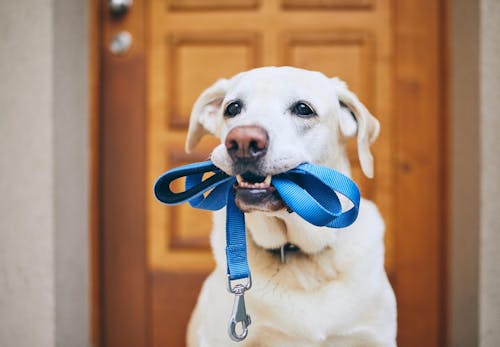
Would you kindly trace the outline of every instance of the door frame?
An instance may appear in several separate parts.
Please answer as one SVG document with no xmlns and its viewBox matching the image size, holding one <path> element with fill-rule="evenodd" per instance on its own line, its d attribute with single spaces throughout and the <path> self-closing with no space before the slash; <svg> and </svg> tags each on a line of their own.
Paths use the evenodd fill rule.
<svg viewBox="0 0 500 347">
<path fill-rule="evenodd" d="M 148 346 L 150 333 L 150 282 L 146 260 L 146 233 L 136 232 L 146 227 L 146 190 L 143 185 L 131 186 L 121 173 L 126 172 L 132 180 L 145 183 L 146 171 L 146 26 L 147 0 L 135 0 L 131 11 L 122 19 L 113 18 L 107 9 L 107 1 L 89 0 L 90 32 L 89 82 L 90 96 L 90 186 L 91 294 L 92 340 L 96 346 Z M 401 327 L 412 328 L 398 332 L 400 346 L 418 337 L 430 342 L 429 346 L 445 346 L 447 342 L 447 238 L 448 234 L 449 196 L 448 188 L 449 166 L 448 51 L 448 0 L 422 0 L 417 5 L 393 1 L 394 21 L 394 112 L 407 117 L 395 117 L 395 195 L 396 216 L 395 227 L 405 232 L 407 237 L 395 239 L 395 271 L 397 275 L 394 284 L 400 310 L 398 321 Z M 135 42 L 130 52 L 122 57 L 113 56 L 106 47 L 114 34 L 123 28 L 131 32 Z M 409 313 L 423 311 L 433 312 L 425 320 L 417 319 Z M 410 199 L 419 202 L 410 209 L 404 203 Z M 425 182 L 425 186 L 415 187 L 412 182 Z M 426 52 L 423 57 L 412 52 Z"/>
<path fill-rule="evenodd" d="M 143 185 L 130 186 L 127 181 L 144 182 L 146 173 L 145 149 L 146 107 L 146 85 L 145 53 L 144 44 L 146 38 L 144 21 L 146 0 L 135 0 L 129 13 L 122 17 L 113 17 L 109 10 L 107 0 L 89 0 L 90 74 L 89 78 L 90 92 L 90 200 L 91 280 L 91 336 L 94 346 L 148 346 L 149 339 L 148 304 L 149 293 L 146 258 L 146 235 L 136 231 L 145 229 L 146 199 Z M 110 53 L 108 46 L 113 36 L 121 30 L 127 30 L 134 40 L 130 51 L 121 57 Z M 123 176 L 122 172 L 127 172 L 127 179 Z M 127 201 L 126 205 L 118 202 Z"/>
</svg>

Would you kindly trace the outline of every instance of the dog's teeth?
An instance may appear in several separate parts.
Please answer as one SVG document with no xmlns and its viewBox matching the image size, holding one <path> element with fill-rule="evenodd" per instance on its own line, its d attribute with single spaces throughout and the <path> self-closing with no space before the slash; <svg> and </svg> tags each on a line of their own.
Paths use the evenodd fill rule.
<svg viewBox="0 0 500 347">
<path fill-rule="evenodd" d="M 239 185 L 240 183 L 240 185 L 244 182 L 243 179 L 241 175 L 236 175 L 236 179 Z"/>
<path fill-rule="evenodd" d="M 271 175 L 267 175 L 263 183 L 268 186 L 271 184 L 271 180 L 272 176 Z"/>
<path fill-rule="evenodd" d="M 269 188 L 271 183 L 271 180 L 272 176 L 270 175 L 266 176 L 266 178 L 261 182 L 249 182 L 245 181 L 243 177 L 240 175 L 236 175 L 236 179 L 239 186 L 243 188 L 254 188 L 262 189 Z"/>
</svg>

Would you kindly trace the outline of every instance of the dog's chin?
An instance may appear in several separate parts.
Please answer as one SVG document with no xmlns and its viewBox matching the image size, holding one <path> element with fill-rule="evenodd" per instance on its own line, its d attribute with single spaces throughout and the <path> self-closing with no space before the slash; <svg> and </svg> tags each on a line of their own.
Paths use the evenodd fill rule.
<svg viewBox="0 0 500 347">
<path fill-rule="evenodd" d="M 235 202 L 239 209 L 244 212 L 260 211 L 265 212 L 271 212 L 280 210 L 286 208 L 286 205 L 275 188 L 272 186 L 260 188 L 245 188 L 235 185 Z"/>
</svg>

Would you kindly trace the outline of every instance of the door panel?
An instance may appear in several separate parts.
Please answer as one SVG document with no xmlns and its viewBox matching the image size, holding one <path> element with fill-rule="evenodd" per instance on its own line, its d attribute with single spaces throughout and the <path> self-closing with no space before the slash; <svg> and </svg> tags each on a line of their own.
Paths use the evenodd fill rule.
<svg viewBox="0 0 500 347">
<path fill-rule="evenodd" d="M 101 130 L 103 141 L 100 152 L 102 253 L 102 346 L 183 346 L 185 339 L 185 328 L 203 280 L 214 266 L 209 243 L 211 214 L 183 205 L 168 207 L 157 202 L 151 192 L 155 179 L 167 169 L 195 161 L 206 160 L 217 139 L 206 137 L 192 154 L 184 153 L 184 145 L 191 107 L 199 94 L 219 78 L 263 65 L 291 65 L 319 71 L 344 79 L 367 107 L 381 121 L 382 133 L 373 148 L 375 160 L 375 180 L 369 180 L 362 175 L 354 142 L 347 144 L 354 178 L 361 189 L 362 195 L 376 202 L 386 222 L 386 269 L 397 294 L 399 306 L 399 346 L 439 346 L 444 322 L 439 321 L 443 305 L 441 273 L 443 207 L 434 204 L 441 192 L 438 184 L 444 178 L 441 163 L 442 148 L 436 137 L 443 128 L 438 103 L 429 103 L 440 95 L 439 51 L 441 8 L 431 1 L 409 0 L 403 7 L 388 0 L 135 0 L 131 12 L 122 18 L 111 17 L 103 4 L 103 41 L 107 43 L 114 32 L 127 27 L 133 32 L 135 44 L 126 56 L 114 57 L 102 46 L 102 94 Z M 434 189 L 423 193 L 418 186 L 424 179 Z M 426 59 L 417 59 L 411 54 L 418 51 L 427 51 Z M 416 215 L 426 215 L 426 221 L 415 220 Z M 416 229 L 418 224 L 425 225 L 425 230 Z M 132 297 L 126 288 L 135 288 Z M 433 206 L 430 214 L 426 206 Z"/>
</svg>

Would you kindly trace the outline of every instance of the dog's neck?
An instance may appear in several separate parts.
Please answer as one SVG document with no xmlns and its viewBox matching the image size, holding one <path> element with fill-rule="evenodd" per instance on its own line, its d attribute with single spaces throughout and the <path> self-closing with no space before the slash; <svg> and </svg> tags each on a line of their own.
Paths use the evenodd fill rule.
<svg viewBox="0 0 500 347">
<path fill-rule="evenodd" d="M 304 252 L 298 248 L 291 249 L 286 243 L 284 248 L 288 248 L 282 260 L 281 249 L 274 251 L 264 248 L 256 244 L 250 235 L 248 239 L 248 244 L 249 258 L 251 270 L 256 283 L 261 283 L 272 288 L 279 283 L 281 288 L 303 290 L 316 290 L 338 279 L 338 271 L 334 262 L 335 257 L 333 248 L 328 247 L 314 254 L 309 254 Z M 293 272 L 293 276 L 289 275 Z"/>
<path fill-rule="evenodd" d="M 281 216 L 277 217 L 260 213 L 253 213 L 247 214 L 248 221 L 247 225 L 248 231 L 247 237 L 250 266 L 254 275 L 265 281 L 279 281 L 284 273 L 294 272 L 293 280 L 287 278 L 287 283 L 292 287 L 311 290 L 318 288 L 337 279 L 337 269 L 335 265 L 335 252 L 334 247 L 336 236 L 328 230 L 321 230 L 305 221 L 295 214 L 282 211 Z M 283 245 L 285 253 L 282 258 L 281 249 Z"/>
</svg>

